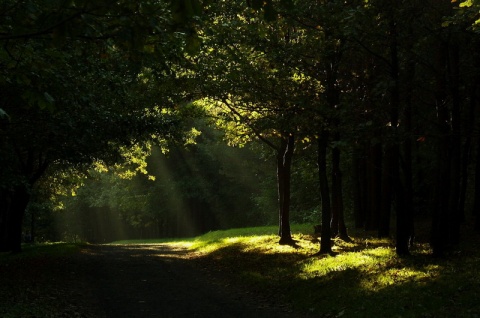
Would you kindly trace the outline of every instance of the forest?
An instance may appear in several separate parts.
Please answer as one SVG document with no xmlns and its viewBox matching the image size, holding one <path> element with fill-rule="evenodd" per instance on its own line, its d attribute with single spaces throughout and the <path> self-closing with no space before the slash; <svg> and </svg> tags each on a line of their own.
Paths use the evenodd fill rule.
<svg viewBox="0 0 480 318">
<path fill-rule="evenodd" d="M 393 238 L 397 255 L 408 255 L 416 239 L 416 224 L 428 227 L 428 239 L 433 255 L 442 256 L 461 241 L 465 225 L 480 231 L 480 2 L 476 0 L 429 1 L 343 0 L 278 0 L 182 1 L 4 0 L 0 5 L 0 252 L 20 252 L 23 243 L 49 241 L 104 243 L 122 239 L 190 237 L 216 230 L 252 226 L 278 225 L 278 244 L 293 245 L 291 223 L 316 225 L 320 233 L 319 254 L 332 254 L 332 237 L 350 241 L 348 229 L 374 231 L 379 238 Z"/>
</svg>

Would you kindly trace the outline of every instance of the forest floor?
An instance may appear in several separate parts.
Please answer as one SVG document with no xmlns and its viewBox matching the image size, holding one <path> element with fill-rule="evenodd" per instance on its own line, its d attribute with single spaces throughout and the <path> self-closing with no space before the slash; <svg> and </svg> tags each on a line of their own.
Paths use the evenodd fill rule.
<svg viewBox="0 0 480 318">
<path fill-rule="evenodd" d="M 318 255 L 318 240 L 309 234 L 311 226 L 298 225 L 294 231 L 295 246 L 279 245 L 275 227 L 244 228 L 210 232 L 198 237 L 180 241 L 151 240 L 125 241 L 101 245 L 58 243 L 25 245 L 23 254 L 0 254 L 0 318 L 27 318 L 192 317 L 314 317 L 320 318 L 345 317 L 429 317 L 442 318 L 459 317 L 480 318 L 480 235 L 469 226 L 462 227 L 462 242 L 457 246 L 451 247 L 443 258 L 432 257 L 431 249 L 426 242 L 427 232 L 417 225 L 417 241 L 411 250 L 412 256 L 400 257 L 396 256 L 393 238 L 379 238 L 362 230 L 350 232 L 352 242 L 333 239 L 335 256 Z"/>
<path fill-rule="evenodd" d="M 0 316 L 5 317 L 151 317 L 307 317 L 294 311 L 281 299 L 275 299 L 258 291 L 253 292 L 238 284 L 234 284 L 221 272 L 196 258 L 186 248 L 169 244 L 157 245 L 84 245 L 80 250 L 67 256 L 26 259 L 20 258 L 16 261 L 0 265 L 3 294 L 10 288 L 23 290 L 14 294 L 19 299 L 10 299 L 10 304 L 18 308 L 2 308 L 0 302 Z M 45 302 L 54 303 L 56 308 L 44 308 Z M 9 297 L 0 293 L 0 297 Z"/>
</svg>

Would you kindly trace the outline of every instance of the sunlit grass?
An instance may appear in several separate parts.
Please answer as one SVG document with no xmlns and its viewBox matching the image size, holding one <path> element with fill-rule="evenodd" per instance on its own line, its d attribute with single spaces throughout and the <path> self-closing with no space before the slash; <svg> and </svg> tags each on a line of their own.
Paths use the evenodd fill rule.
<svg viewBox="0 0 480 318">
<path fill-rule="evenodd" d="M 337 256 L 318 256 L 319 244 L 312 234 L 311 224 L 292 228 L 293 237 L 296 241 L 295 247 L 278 244 L 278 236 L 275 235 L 276 227 L 245 229 L 212 232 L 194 239 L 190 247 L 196 254 L 198 259 L 214 263 L 240 281 L 267 293 L 280 294 L 297 308 L 323 316 L 364 317 L 452 317 L 473 317 L 480 314 L 480 305 L 476 299 L 480 294 L 480 282 L 477 270 L 480 264 L 479 250 L 470 248 L 468 253 L 446 259 L 433 259 L 429 245 L 421 242 L 413 249 L 411 257 L 401 258 L 396 255 L 393 240 L 375 238 L 374 233 L 352 232 L 353 242 L 344 242 L 337 239 L 333 240 L 333 248 Z M 455 299 L 455 301 L 445 301 L 445 299 Z"/>
<path fill-rule="evenodd" d="M 362 231 L 351 231 L 352 243 L 336 239 L 332 240 L 335 256 L 317 254 L 319 247 L 318 239 L 313 236 L 313 226 L 307 225 L 292 225 L 292 236 L 296 242 L 296 246 L 278 245 L 277 226 L 213 231 L 198 237 L 173 240 L 167 239 L 119 241 L 112 244 L 168 245 L 190 251 L 187 261 L 203 263 L 202 267 L 224 272 L 238 285 L 244 285 L 254 292 L 259 292 L 271 297 L 276 303 L 287 302 L 298 310 L 309 312 L 318 317 L 480 317 L 480 270 L 480 245 L 478 237 L 472 236 L 465 238 L 462 245 L 445 259 L 434 259 L 427 243 L 417 243 L 412 250 L 412 256 L 400 258 L 395 253 L 393 239 L 376 239 L 375 234 Z M 58 244 L 26 247 L 26 257 L 40 254 L 40 259 L 47 259 L 47 255 L 67 255 L 80 247 L 72 244 Z M 12 256 L 0 254 L 0 267 L 5 259 L 12 263 Z"/>
</svg>

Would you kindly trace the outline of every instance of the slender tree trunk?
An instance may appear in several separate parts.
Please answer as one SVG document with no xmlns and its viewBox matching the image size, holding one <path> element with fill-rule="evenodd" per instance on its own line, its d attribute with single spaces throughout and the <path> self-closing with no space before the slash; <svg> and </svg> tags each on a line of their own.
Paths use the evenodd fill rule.
<svg viewBox="0 0 480 318">
<path fill-rule="evenodd" d="M 470 108 L 467 122 L 465 130 L 466 137 L 464 147 L 462 152 L 461 167 L 461 181 L 459 197 L 458 213 L 460 222 L 464 222 L 466 220 L 465 211 L 465 205 L 467 196 L 467 192 L 469 181 L 469 171 L 468 171 L 472 149 L 472 133 L 474 125 L 475 117 L 475 101 L 470 101 Z"/>
<path fill-rule="evenodd" d="M 452 131 L 450 144 L 451 162 L 450 161 L 451 166 L 450 171 L 451 175 L 450 179 L 451 185 L 450 191 L 449 214 L 449 239 L 451 244 L 458 244 L 460 239 L 460 227 L 459 206 L 461 175 L 461 121 L 461 107 L 459 85 L 459 58 L 458 45 L 455 43 L 449 46 L 449 53 L 448 65 L 450 90 L 452 99 L 451 122 L 451 131 Z"/>
<path fill-rule="evenodd" d="M 480 232 L 480 136 L 477 135 L 480 131 L 480 124 L 478 116 L 475 116 L 477 120 L 473 120 L 473 116 L 472 115 L 473 125 L 471 126 L 475 126 L 475 130 L 477 137 L 474 148 L 477 147 L 472 152 L 476 151 L 475 159 L 474 186 L 474 200 L 472 209 L 471 214 L 475 217 L 475 222 L 474 227 L 475 231 Z M 479 62 L 480 54 L 480 41 L 476 41 L 474 47 L 477 48 L 476 54 L 474 56 L 475 65 L 474 69 L 476 75 L 471 83 L 472 85 L 470 94 L 471 108 L 472 112 L 477 113 L 480 109 L 479 110 L 480 102 L 480 60 Z"/>
<path fill-rule="evenodd" d="M 352 179 L 353 187 L 352 191 L 353 201 L 353 208 L 355 224 L 355 228 L 359 229 L 364 228 L 365 224 L 365 214 L 366 216 L 365 207 L 365 177 L 364 175 L 366 168 L 365 160 L 359 152 L 359 150 L 356 150 L 353 156 L 352 165 Z"/>
<path fill-rule="evenodd" d="M 391 201 L 394 197 L 396 205 L 396 253 L 399 255 L 409 255 L 409 244 L 412 233 L 411 217 L 410 219 L 411 210 L 407 210 L 405 190 L 400 175 L 400 137 L 398 132 L 400 108 L 400 69 L 397 18 L 395 15 L 395 8 L 393 8 L 389 15 L 389 30 L 390 72 L 390 76 L 392 80 L 392 85 L 390 95 L 390 120 L 392 143 L 387 146 L 386 157 L 388 170 L 385 172 L 389 175 L 385 177 L 387 184 L 383 184 L 383 187 L 391 187 L 390 194 L 386 193 L 382 207 L 383 209 L 382 214 L 385 218 L 382 226 L 385 231 L 388 223 L 390 220 Z"/>
<path fill-rule="evenodd" d="M 387 140 L 385 150 L 385 157 L 382 184 L 382 194 L 381 213 L 379 231 L 379 237 L 388 237 L 390 233 L 390 224 L 392 200 L 394 195 L 394 190 L 397 185 L 398 171 L 399 156 L 398 133 L 399 109 L 400 104 L 399 97 L 399 70 L 397 34 L 396 20 L 394 13 L 395 8 L 392 7 L 389 13 L 389 34 L 390 66 L 390 76 L 392 81 L 390 95 L 390 132 L 387 136 Z M 401 207 L 397 204 L 396 214 L 398 220 L 399 214 L 404 212 L 398 208 Z M 397 227 L 397 235 L 399 230 Z"/>
<path fill-rule="evenodd" d="M 385 237 L 389 237 L 390 233 L 391 209 L 392 200 L 393 172 L 394 167 L 396 159 L 394 145 L 387 145 L 385 152 L 383 168 L 382 172 L 381 191 L 380 216 L 379 218 L 378 235 L 380 238 Z"/>
<path fill-rule="evenodd" d="M 5 252 L 9 251 L 8 245 L 9 231 L 9 223 L 11 207 L 11 195 L 9 191 L 4 189 L 0 191 L 0 252 Z"/>
<path fill-rule="evenodd" d="M 445 67 L 447 58 L 448 47 L 445 43 L 441 43 L 436 51 L 437 56 L 436 67 L 437 71 L 436 86 L 436 101 L 438 129 L 437 154 L 438 160 L 436 170 L 437 178 L 435 196 L 432 205 L 433 216 L 432 219 L 432 233 L 431 244 L 434 256 L 443 256 L 448 242 L 448 233 L 450 186 L 450 166 L 450 144 L 449 140 L 450 132 L 450 117 L 447 104 Z"/>
<path fill-rule="evenodd" d="M 405 215 L 405 226 L 410 228 L 409 233 L 410 234 L 409 245 L 412 246 L 414 241 L 414 208 L 413 197 L 414 193 L 413 184 L 413 158 L 412 154 L 413 132 L 412 115 L 413 109 L 413 97 L 415 69 L 415 62 L 412 57 L 407 64 L 406 77 L 407 87 L 405 97 L 404 120 L 404 127 L 407 137 L 404 143 L 404 151 L 403 170 L 405 189 L 404 193 L 405 199 L 405 207 L 404 211 Z M 413 30 L 409 27 L 409 33 L 412 38 L 413 36 Z M 409 51 L 412 50 L 410 46 Z"/>
<path fill-rule="evenodd" d="M 35 241 L 36 233 L 36 215 L 37 211 L 36 209 L 32 209 L 30 212 L 30 234 L 29 243 L 33 243 Z"/>
<path fill-rule="evenodd" d="M 480 233 L 480 136 L 478 136 L 477 139 L 476 151 L 475 170 L 475 182 L 474 197 L 474 201 L 472 213 L 474 215 L 475 219 L 475 230 Z"/>
<path fill-rule="evenodd" d="M 347 241 L 351 240 L 348 235 L 344 215 L 343 193 L 342 184 L 342 175 L 340 167 L 341 155 L 340 150 L 337 146 L 332 149 L 332 222 L 331 220 L 332 237 L 337 236 L 343 240 Z"/>
<path fill-rule="evenodd" d="M 8 224 L 9 224 L 7 243 L 7 249 L 12 252 L 16 253 L 21 252 L 22 232 L 23 219 L 25 215 L 25 211 L 29 202 L 30 196 L 29 189 L 23 185 L 19 185 L 14 189 L 10 213 L 9 220 Z"/>
<path fill-rule="evenodd" d="M 331 213 L 330 194 L 327 175 L 327 155 L 328 137 L 326 132 L 322 132 L 318 140 L 318 157 L 317 161 L 318 165 L 318 171 L 320 190 L 321 203 L 322 211 L 322 227 L 321 234 L 320 249 L 319 254 L 332 254 L 331 243 L 331 228 L 330 230 Z"/>
<path fill-rule="evenodd" d="M 281 160 L 281 167 L 282 173 L 283 180 L 279 182 L 279 193 L 282 190 L 282 192 L 279 196 L 280 222 L 280 239 L 279 244 L 293 244 L 294 242 L 291 236 L 290 221 L 290 190 L 291 170 L 291 166 L 294 149 L 294 136 L 291 134 L 287 137 L 286 146 L 280 160 L 280 157 L 278 163 L 279 165 Z"/>
<path fill-rule="evenodd" d="M 280 142 L 280 146 L 277 152 L 277 158 L 276 156 L 277 164 L 277 178 L 278 206 L 279 212 L 278 216 L 279 220 L 279 226 L 278 233 L 279 237 L 282 237 L 282 222 L 284 202 L 285 184 L 285 171 L 283 162 L 284 158 L 283 158 L 287 148 L 287 141 L 282 138 Z"/>
<path fill-rule="evenodd" d="M 466 137 L 464 148 L 462 156 L 461 170 L 461 184 L 459 198 L 459 209 L 458 207 L 460 221 L 463 222 L 466 220 L 465 206 L 467 194 L 468 184 L 470 180 L 469 177 L 469 165 L 471 161 L 471 156 L 474 150 L 473 151 L 474 146 L 471 144 L 474 142 L 473 138 L 474 132 L 475 122 L 477 118 L 476 113 L 478 105 L 477 96 L 477 89 L 480 78 L 478 74 L 476 78 L 469 88 L 469 101 L 470 99 L 468 114 L 468 118 L 465 125 L 464 130 Z M 476 195 L 473 201 L 476 201 Z"/>
<path fill-rule="evenodd" d="M 331 185 L 332 183 L 331 192 L 331 209 L 332 215 L 330 223 L 331 233 L 332 237 L 335 237 L 339 235 L 339 220 L 342 207 L 341 189 L 339 189 L 340 167 L 340 151 L 337 146 L 332 149 L 332 156 Z"/>
<path fill-rule="evenodd" d="M 382 146 L 379 142 L 374 144 L 370 145 L 367 166 L 366 180 L 367 188 L 366 210 L 367 212 L 365 226 L 365 230 L 374 230 L 378 229 L 382 192 L 381 179 L 382 181 Z"/>
</svg>

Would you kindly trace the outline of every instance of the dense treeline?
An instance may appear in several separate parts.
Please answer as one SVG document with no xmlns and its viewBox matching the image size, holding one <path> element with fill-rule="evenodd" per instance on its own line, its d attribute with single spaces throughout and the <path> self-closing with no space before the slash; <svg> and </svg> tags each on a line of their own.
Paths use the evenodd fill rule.
<svg viewBox="0 0 480 318">
<path fill-rule="evenodd" d="M 467 191 L 474 180 L 471 170 L 475 161 L 471 154 L 478 152 L 471 146 L 477 143 L 478 81 L 478 35 L 472 25 L 478 17 L 472 10 L 473 3 L 443 3 L 424 1 L 404 1 L 393 3 L 386 1 L 326 1 L 322 4 L 305 0 L 292 6 L 282 1 L 276 8 L 277 18 L 270 22 L 258 18 L 253 10 L 229 4 L 211 6 L 211 25 L 206 37 L 205 59 L 197 66 L 210 81 L 204 85 L 211 101 L 232 115 L 232 120 L 242 121 L 259 139 L 280 138 L 286 146 L 299 141 L 317 141 L 320 191 L 323 227 L 321 252 L 330 252 L 329 237 L 333 234 L 348 239 L 343 219 L 343 178 L 351 182 L 356 226 L 378 231 L 378 236 L 389 236 L 394 212 L 397 254 L 407 254 L 414 235 L 414 215 L 421 213 L 432 217 L 432 246 L 435 254 L 441 255 L 450 244 L 459 243 L 460 223 L 472 214 L 465 210 L 477 196 Z M 351 168 L 341 174 L 341 158 L 350 157 Z M 279 147 L 279 151 L 286 164 L 289 147 Z M 285 181 L 279 172 L 279 190 Z M 325 174 L 328 166 L 332 169 L 330 175 Z"/>
<path fill-rule="evenodd" d="M 290 220 L 310 220 L 317 209 L 321 212 L 322 231 L 320 253 L 331 253 L 331 236 L 349 240 L 346 224 L 350 216 L 356 227 L 377 231 L 380 237 L 395 236 L 397 254 L 406 255 L 415 236 L 415 217 L 431 218 L 431 244 L 435 255 L 441 255 L 461 238 L 461 224 L 476 218 L 476 228 L 480 230 L 479 205 L 480 160 L 479 107 L 480 80 L 478 5 L 477 1 L 320 1 L 223 1 L 202 3 L 197 0 L 168 3 L 147 2 L 140 4 L 118 3 L 103 6 L 85 1 L 84 6 L 60 2 L 46 5 L 41 1 L 9 2 L 0 9 L 1 22 L 1 128 L 0 249 L 19 251 L 22 219 L 30 197 L 45 188 L 54 190 L 46 198 L 58 197 L 67 183 L 80 194 L 84 190 L 76 188 L 81 174 L 91 174 L 92 164 L 111 167 L 124 159 L 132 172 L 141 171 L 153 143 L 172 149 L 164 159 L 153 156 L 149 159 L 170 168 L 163 173 L 147 172 L 157 177 L 150 183 L 143 177 L 129 177 L 141 182 L 144 193 L 124 202 L 135 207 L 109 205 L 130 226 L 156 224 L 152 235 L 188 235 L 223 227 L 271 221 L 255 209 L 255 202 L 268 201 L 267 192 L 248 197 L 238 175 L 219 172 L 219 155 L 211 148 L 206 151 L 200 138 L 190 151 L 180 147 L 191 135 L 191 117 L 203 117 L 224 133 L 229 144 L 240 146 L 259 139 L 263 151 L 256 153 L 275 165 L 280 244 L 294 244 L 290 231 Z M 98 215 L 90 210 L 108 206 L 92 192 L 73 210 Z M 133 212 L 141 205 L 146 206 L 140 222 Z M 197 228 L 186 229 L 187 219 L 197 218 Z M 261 166 L 251 152 L 243 151 L 253 165 Z M 132 146 L 143 149 L 143 159 L 136 159 Z M 110 184 L 127 182 L 121 178 L 109 180 Z M 24 12 L 30 12 L 27 19 L 18 19 Z M 164 208 L 177 201 L 177 209 Z M 198 159 L 193 170 L 192 157 Z M 111 194 L 118 199 L 123 192 Z M 179 216 L 190 213 L 185 220 Z"/>
<path fill-rule="evenodd" d="M 158 36 L 173 27 L 163 18 L 171 13 L 168 5 L 145 2 L 140 6 L 126 2 L 64 1 L 3 1 L 0 7 L 0 39 L 2 43 L 0 53 L 0 108 L 1 112 L 0 141 L 0 251 L 17 251 L 21 250 L 22 223 L 27 205 L 39 185 L 55 191 L 60 179 L 67 179 L 72 169 L 80 173 L 99 160 L 109 164 L 119 161 L 124 151 L 133 145 L 141 146 L 150 139 L 181 139 L 182 129 L 175 113 L 164 111 L 183 99 L 181 90 L 173 90 L 177 84 L 171 74 L 177 64 L 174 58 L 182 52 L 184 36 L 177 33 L 170 35 L 174 40 Z M 162 85 L 167 93 L 162 92 Z"/>
</svg>

